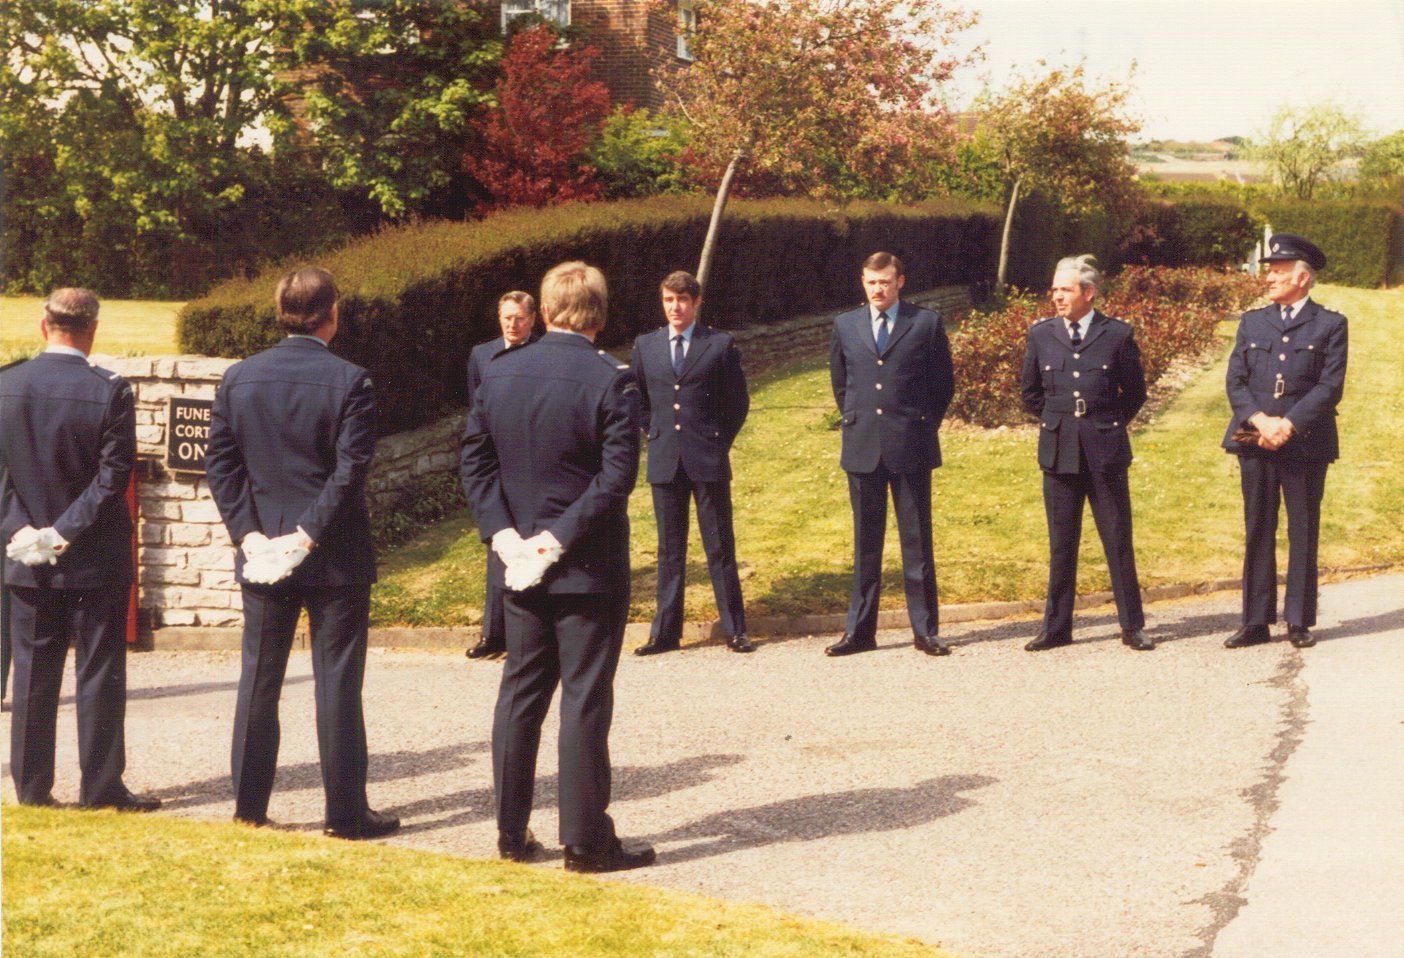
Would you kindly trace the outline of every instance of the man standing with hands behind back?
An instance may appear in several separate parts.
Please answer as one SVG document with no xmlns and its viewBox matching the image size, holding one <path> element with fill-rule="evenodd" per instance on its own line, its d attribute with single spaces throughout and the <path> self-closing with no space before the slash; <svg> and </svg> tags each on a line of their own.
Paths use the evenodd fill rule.
<svg viewBox="0 0 1404 958">
<path fill-rule="evenodd" d="M 275 346 L 229 367 L 220 383 L 213 406 L 206 465 L 208 485 L 234 544 L 244 617 L 242 666 L 235 713 L 231 761 L 237 821 L 264 826 L 275 775 L 280 734 L 278 702 L 299 614 L 305 606 L 310 624 L 319 754 L 326 801 L 325 835 L 348 839 L 377 838 L 399 829 L 399 818 L 370 809 L 366 796 L 368 753 L 362 705 L 370 595 L 376 572 L 364 486 L 377 438 L 375 393 L 367 371 L 332 354 L 328 347 L 339 328 L 338 293 L 330 272 L 306 267 L 283 276 L 275 291 L 276 318 L 286 337 Z"/>
<path fill-rule="evenodd" d="M 482 536 L 502 560 L 507 652 L 493 723 L 493 762 L 499 856 L 514 861 L 529 861 L 543 850 L 529 829 L 541 727 L 558 683 L 562 686 L 559 741 L 559 829 L 567 871 L 606 872 L 643 867 L 655 861 L 652 847 L 624 849 L 607 809 L 612 788 L 608 740 L 613 714 L 613 684 L 628 614 L 630 581 L 628 499 L 637 478 L 640 439 L 638 390 L 632 373 L 593 346 L 607 316 L 607 286 L 601 271 L 582 262 L 566 262 L 550 270 L 542 281 L 541 309 L 548 331 L 535 345 L 498 356 L 488 367 L 466 425 L 461 462 L 463 488 Z"/>
<path fill-rule="evenodd" d="M 830 367 L 833 393 L 842 417 L 841 466 L 848 474 L 855 543 L 854 577 L 845 633 L 841 640 L 825 650 L 828 656 L 844 656 L 874 649 L 889 487 L 897 515 L 907 607 L 917 650 L 929 655 L 948 655 L 951 649 L 938 636 L 938 611 L 931 522 L 931 472 L 941 464 L 938 430 L 955 390 L 949 341 L 938 314 L 898 300 L 905 281 L 902 262 L 893 254 L 877 251 L 864 262 L 861 276 L 868 304 L 836 318 L 831 346 Z"/>
<path fill-rule="evenodd" d="M 1296 234 L 1278 233 L 1270 237 L 1266 277 L 1269 306 L 1242 314 L 1225 382 L 1233 415 L 1222 445 L 1239 459 L 1246 531 L 1243 589 L 1242 627 L 1224 642 L 1228 648 L 1238 648 L 1270 641 L 1269 626 L 1277 621 L 1276 538 L 1280 500 L 1286 503 L 1289 553 L 1284 612 L 1291 644 L 1300 649 L 1316 644 L 1310 632 L 1317 618 L 1318 576 L 1317 555 L 1321 504 L 1328 467 L 1340 454 L 1335 410 L 1342 397 L 1347 365 L 1347 318 L 1314 302 L 1308 295 L 1327 259 L 1316 245 Z"/>
<path fill-rule="evenodd" d="M 536 302 L 531 295 L 523 291 L 514 291 L 503 294 L 498 303 L 498 318 L 502 336 L 476 346 L 471 350 L 467 372 L 468 399 L 470 412 L 485 370 L 493 357 L 505 351 L 536 340 Z M 480 641 L 466 651 L 466 657 L 476 659 L 502 654 L 506 651 L 502 590 L 493 583 L 498 576 L 488 573 Z M 501 563 L 495 553 L 488 549 L 487 564 Z"/>
<path fill-rule="evenodd" d="M 634 651 L 642 656 L 678 649 L 682 629 L 685 567 L 690 500 L 696 498 L 699 525 L 720 622 L 732 652 L 749 653 L 755 648 L 748 638 L 736 559 L 730 481 L 729 451 L 748 414 L 750 397 L 733 337 L 695 321 L 702 302 L 700 284 L 689 272 L 675 271 L 662 282 L 660 291 L 667 326 L 635 339 L 631 366 L 638 380 L 649 442 L 647 471 L 657 520 L 658 545 L 657 609 L 648 642 Z"/>
<path fill-rule="evenodd" d="M 126 627 L 132 568 L 133 526 L 125 496 L 136 455 L 134 395 L 125 379 L 88 363 L 98 324 L 99 299 L 86 289 L 55 290 L 45 301 L 40 330 L 47 344 L 44 353 L 0 376 L 1 534 L 6 545 L 4 587 L 7 591 L 15 670 L 10 761 L 18 802 L 27 805 L 55 805 L 53 794 L 57 713 L 69 643 L 76 644 L 76 702 L 81 776 L 79 804 L 147 813 L 161 806 L 157 798 L 133 795 L 125 786 Z"/>
</svg>

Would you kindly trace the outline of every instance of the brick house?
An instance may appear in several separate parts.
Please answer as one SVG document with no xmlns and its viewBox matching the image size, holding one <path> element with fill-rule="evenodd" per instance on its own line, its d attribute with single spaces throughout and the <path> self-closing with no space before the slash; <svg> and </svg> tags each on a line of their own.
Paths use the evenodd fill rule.
<svg viewBox="0 0 1404 958">
<path fill-rule="evenodd" d="M 674 0 L 670 6 L 652 0 L 492 0 L 490 5 L 496 8 L 504 30 L 514 17 L 536 14 L 563 27 L 573 26 L 602 51 L 597 69 L 615 104 L 631 103 L 636 106 L 654 109 L 662 103 L 662 97 L 651 76 L 653 68 L 667 62 L 688 62 L 691 58 L 687 51 L 687 30 L 696 21 L 692 0 Z"/>
</svg>

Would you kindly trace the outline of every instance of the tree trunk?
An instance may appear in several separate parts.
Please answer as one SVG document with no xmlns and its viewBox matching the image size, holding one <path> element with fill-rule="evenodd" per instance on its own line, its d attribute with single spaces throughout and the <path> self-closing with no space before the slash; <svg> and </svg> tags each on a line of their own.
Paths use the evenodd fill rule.
<svg viewBox="0 0 1404 958">
<path fill-rule="evenodd" d="M 715 251 L 715 246 L 720 224 L 732 187 L 738 167 L 744 156 L 744 150 L 738 149 L 732 156 L 718 189 L 708 230 L 700 256 L 697 274 L 697 278 L 704 295 L 711 266 Z"/>
<path fill-rule="evenodd" d="M 1021 176 L 1016 179 L 1012 189 L 1006 214 L 1001 241 L 997 275 L 997 285 L 1001 291 L 1006 285 L 1009 249 L 1012 229 L 1012 224 L 1022 182 Z"/>
</svg>

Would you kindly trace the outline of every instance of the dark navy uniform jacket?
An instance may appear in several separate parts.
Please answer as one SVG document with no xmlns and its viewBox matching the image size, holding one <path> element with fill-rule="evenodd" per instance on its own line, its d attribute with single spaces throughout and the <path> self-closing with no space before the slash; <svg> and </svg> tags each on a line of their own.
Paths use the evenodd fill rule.
<svg viewBox="0 0 1404 958">
<path fill-rule="evenodd" d="M 497 354 L 508 348 L 504 337 L 500 336 L 476 346 L 471 349 L 467 368 L 468 405 L 471 410 L 478 387 L 481 383 L 483 373 L 491 359 Z M 528 336 L 527 343 L 536 341 L 539 335 L 534 332 Z"/>
<path fill-rule="evenodd" d="M 1079 447 L 1090 470 L 1103 472 L 1128 466 L 1133 459 L 1127 428 L 1146 400 L 1146 386 L 1138 347 L 1130 324 L 1095 311 L 1079 348 L 1074 352 L 1064 320 L 1057 316 L 1037 321 L 1029 330 L 1021 381 L 1021 393 L 1025 409 L 1041 418 L 1038 460 L 1043 469 L 1060 473 L 1079 472 Z"/>
<path fill-rule="evenodd" d="M 467 422 L 461 461 L 462 484 L 484 542 L 510 526 L 525 539 L 549 529 L 565 550 L 561 559 L 548 570 L 541 587 L 552 593 L 627 594 L 630 586 L 628 500 L 637 478 L 640 447 L 638 390 L 633 373 L 596 349 L 587 337 L 550 331 L 537 342 L 497 354 L 488 365 Z"/>
<path fill-rule="evenodd" d="M 954 377 L 948 337 L 937 313 L 901 301 L 885 351 L 879 356 L 874 338 L 872 316 L 867 304 L 837 317 L 831 343 L 830 366 L 832 391 L 842 415 L 841 467 L 849 473 L 870 473 L 882 466 L 894 474 L 927 471 L 941 466 L 938 430 L 954 393 Z"/>
<path fill-rule="evenodd" d="M 372 383 L 367 371 L 332 354 L 325 346 L 308 338 L 290 337 L 275 346 L 228 368 L 220 384 L 214 402 L 206 464 L 208 484 L 234 543 L 255 530 L 271 538 L 294 532 L 300 526 L 317 544 L 292 577 L 302 583 L 334 586 L 370 583 L 377 577 L 364 485 L 376 444 L 376 402 Z M 236 572 L 242 583 L 243 552 L 238 550 Z"/>
<path fill-rule="evenodd" d="M 0 544 L 5 544 L 26 524 L 36 529 L 52 527 L 71 544 L 55 565 L 26 566 L 5 558 L 4 582 L 8 586 L 89 589 L 126 587 L 131 582 L 133 525 L 125 497 L 135 460 L 134 393 L 121 376 L 90 365 L 84 357 L 47 352 L 0 374 L 0 473 L 6 473 L 8 487 L 0 524 Z"/>
<path fill-rule="evenodd" d="M 1242 314 L 1225 382 L 1233 416 L 1222 444 L 1231 453 L 1280 457 L 1291 460 L 1332 462 L 1340 455 L 1336 418 L 1346 375 L 1348 343 L 1346 318 L 1308 299 L 1285 330 L 1276 304 Z M 1232 434 L 1258 412 L 1286 418 L 1293 423 L 1294 435 L 1275 453 L 1256 446 L 1246 447 L 1232 439 Z"/>
<path fill-rule="evenodd" d="M 714 482 L 730 480 L 729 450 L 746 419 L 750 401 L 739 353 L 731 334 L 695 323 L 681 376 L 674 374 L 670 326 L 639 336 L 634 343 L 631 367 L 638 381 L 648 438 L 647 480 L 651 483 L 673 482 L 680 462 L 688 478 L 695 482 Z"/>
</svg>

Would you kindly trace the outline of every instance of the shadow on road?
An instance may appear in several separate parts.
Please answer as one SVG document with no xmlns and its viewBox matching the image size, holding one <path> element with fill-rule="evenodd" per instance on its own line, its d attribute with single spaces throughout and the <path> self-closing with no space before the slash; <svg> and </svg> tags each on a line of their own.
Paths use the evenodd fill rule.
<svg viewBox="0 0 1404 958">
<path fill-rule="evenodd" d="M 971 807 L 975 802 L 959 793 L 992 785 L 998 780 L 984 775 L 934 777 L 908 787 L 860 789 L 804 796 L 759 806 L 720 812 L 683 826 L 647 837 L 657 843 L 687 841 L 693 843 L 667 852 L 661 861 L 672 864 L 773 844 L 809 840 L 839 835 L 902 830 L 916 827 Z"/>
</svg>

